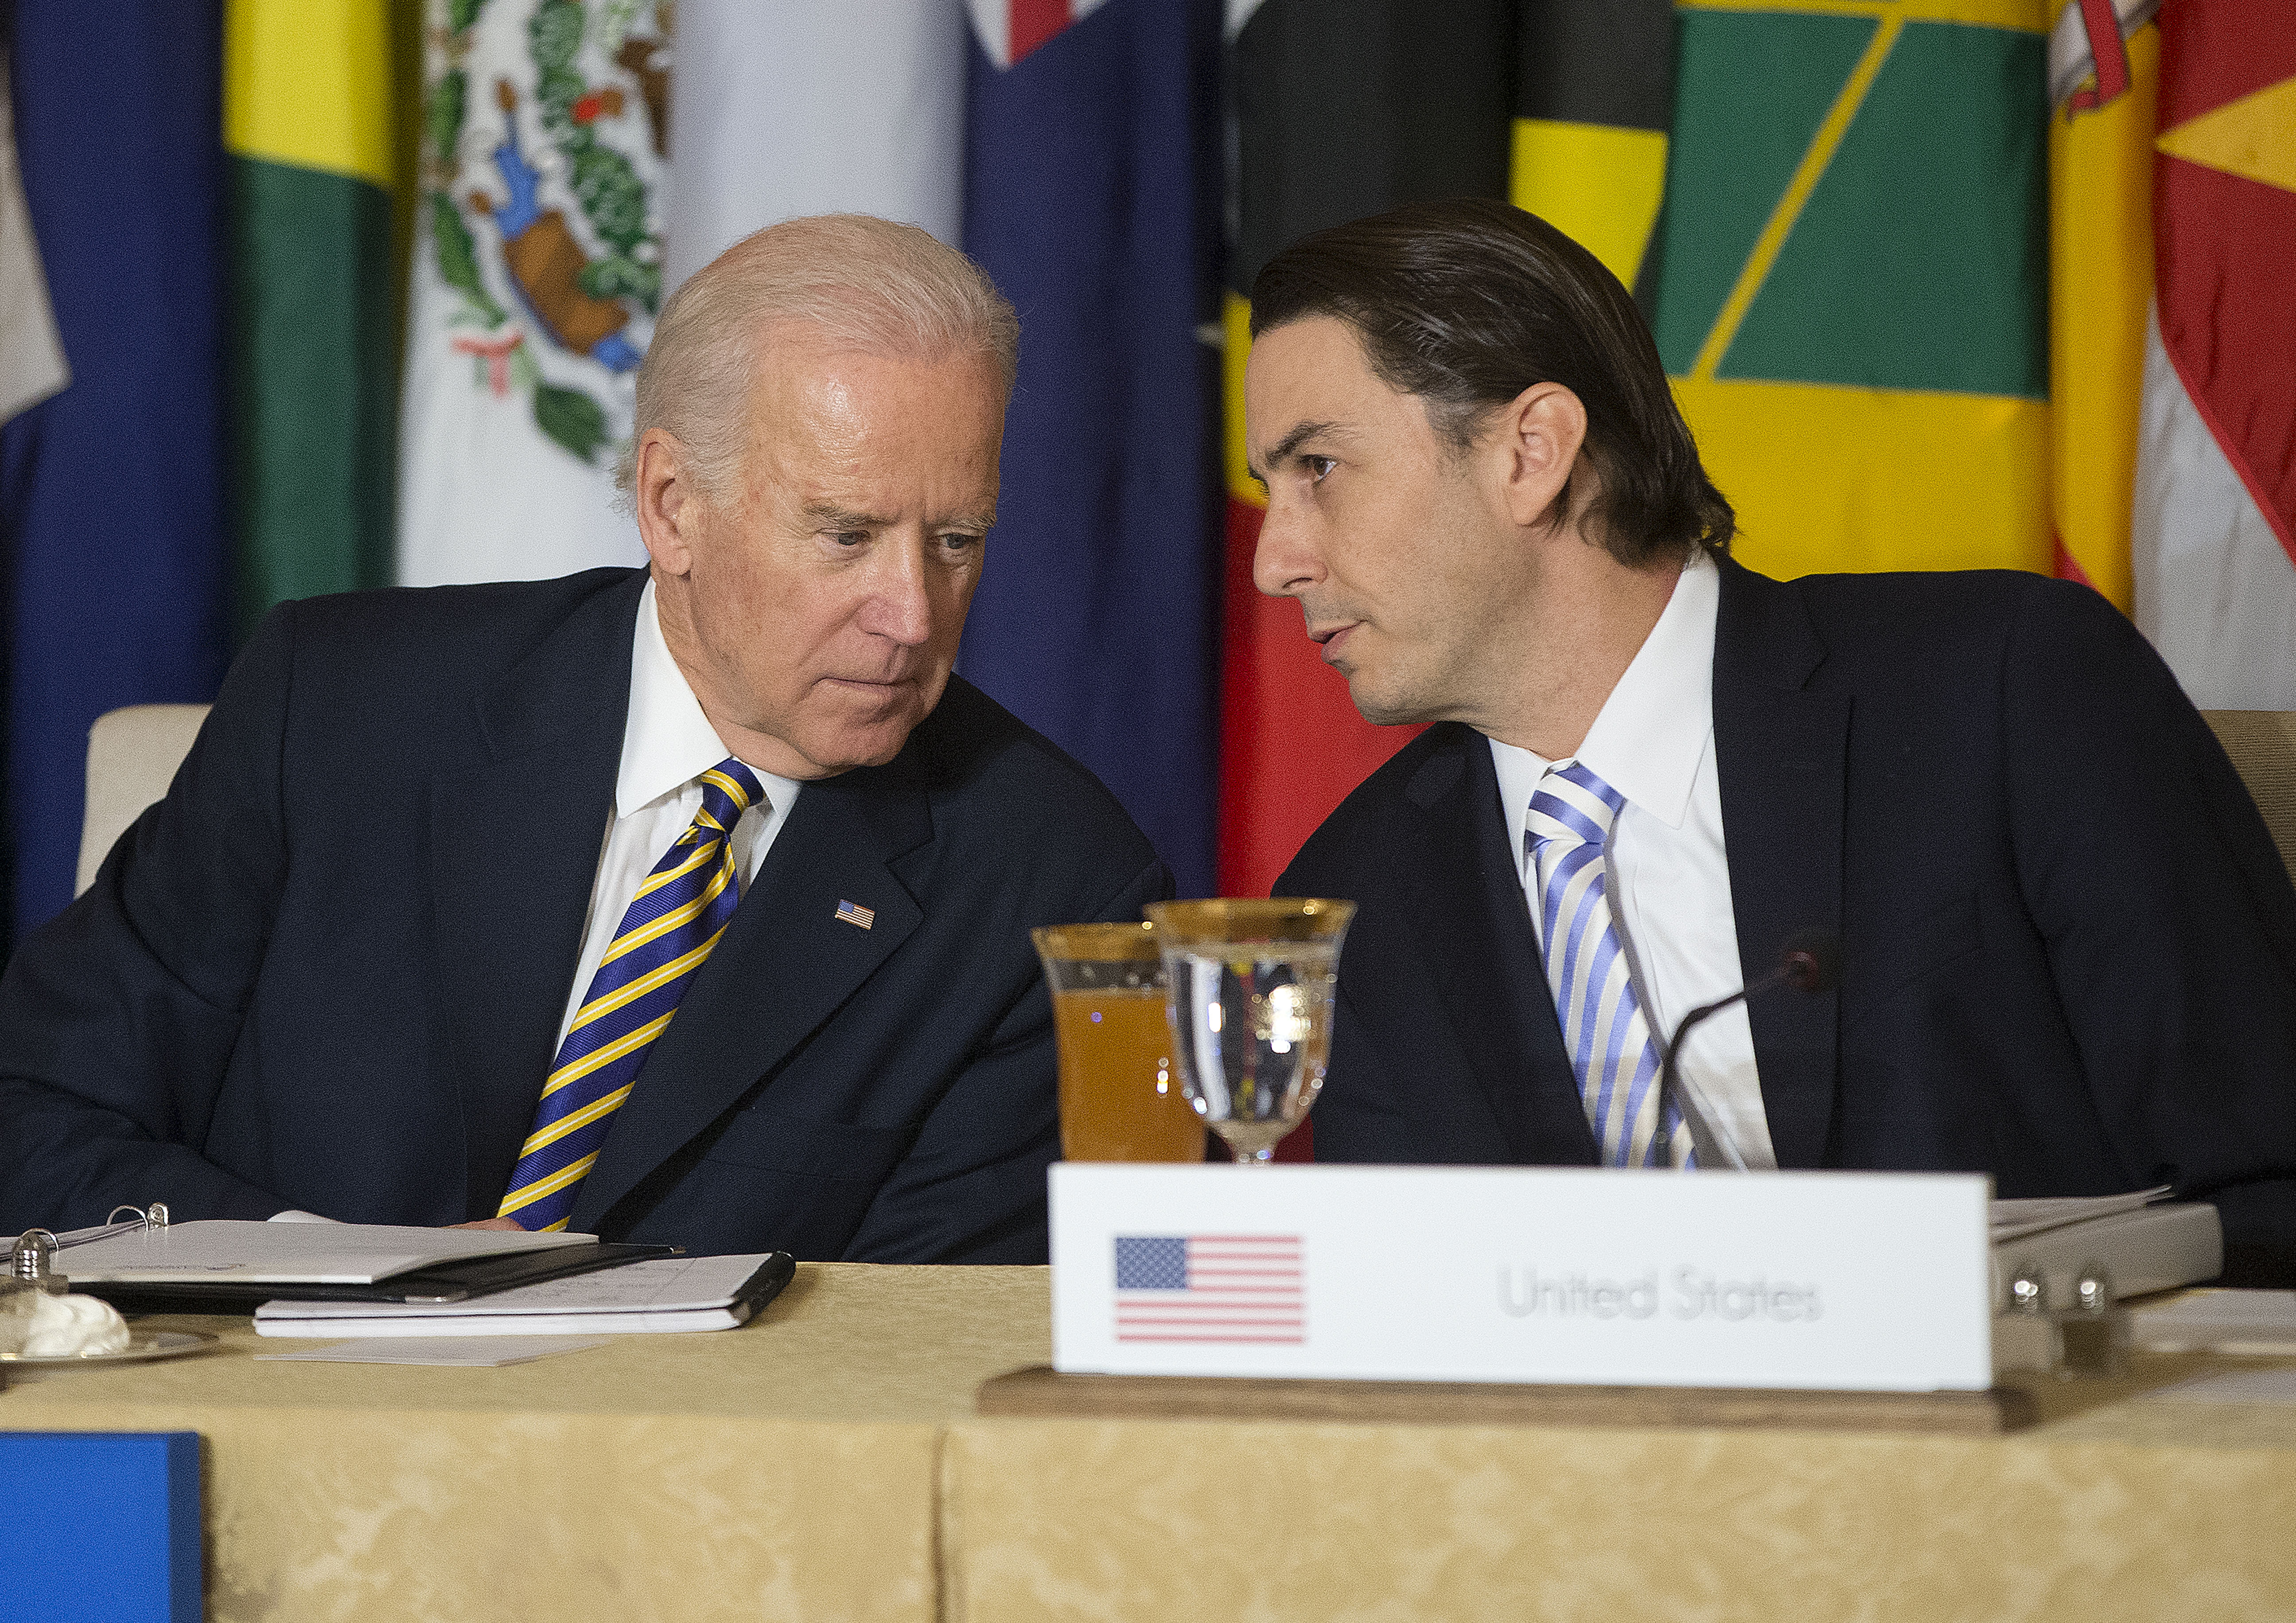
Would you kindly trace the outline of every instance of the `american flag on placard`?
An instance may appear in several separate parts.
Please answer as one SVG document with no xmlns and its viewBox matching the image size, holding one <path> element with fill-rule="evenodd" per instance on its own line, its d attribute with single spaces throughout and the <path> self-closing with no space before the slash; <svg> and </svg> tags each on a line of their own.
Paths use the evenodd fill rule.
<svg viewBox="0 0 2296 1623">
<path fill-rule="evenodd" d="M 1115 1330 L 1118 1342 L 1252 1343 L 1300 1345 L 1305 1341 L 1306 1303 L 1303 1243 L 1298 1235 L 1116 1236 Z"/>
</svg>

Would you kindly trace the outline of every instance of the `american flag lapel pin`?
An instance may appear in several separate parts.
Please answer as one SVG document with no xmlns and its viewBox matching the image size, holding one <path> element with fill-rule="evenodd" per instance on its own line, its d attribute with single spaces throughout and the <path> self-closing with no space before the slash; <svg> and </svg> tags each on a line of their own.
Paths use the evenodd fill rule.
<svg viewBox="0 0 2296 1623">
<path fill-rule="evenodd" d="M 834 919 L 853 925 L 863 930 L 873 928 L 875 914 L 873 909 L 858 905 L 849 901 L 840 899 L 834 912 Z"/>
</svg>

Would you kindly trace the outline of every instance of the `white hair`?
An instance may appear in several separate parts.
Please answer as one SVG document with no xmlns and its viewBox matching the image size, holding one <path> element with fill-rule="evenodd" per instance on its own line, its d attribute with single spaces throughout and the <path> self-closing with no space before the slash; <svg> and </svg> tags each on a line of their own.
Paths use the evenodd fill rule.
<svg viewBox="0 0 2296 1623">
<path fill-rule="evenodd" d="M 748 402 L 756 367 L 772 328 L 802 323 L 835 349 L 932 362 L 974 354 L 991 359 L 1008 398 L 1017 365 L 1019 325 L 1012 306 L 977 264 L 919 227 L 859 213 L 793 218 L 763 228 L 734 243 L 682 285 L 664 307 L 636 380 L 636 411 L 631 440 L 617 465 L 616 484 L 634 494 L 636 444 L 649 429 L 662 428 L 685 448 L 685 468 L 706 498 L 716 500 L 730 487 L 748 431 Z"/>
</svg>

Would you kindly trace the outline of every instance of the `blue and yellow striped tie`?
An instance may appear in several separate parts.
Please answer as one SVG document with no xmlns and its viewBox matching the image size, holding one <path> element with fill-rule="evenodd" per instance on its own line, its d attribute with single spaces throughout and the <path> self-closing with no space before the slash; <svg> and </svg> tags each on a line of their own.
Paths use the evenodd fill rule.
<svg viewBox="0 0 2296 1623">
<path fill-rule="evenodd" d="M 761 788 L 746 766 L 731 758 L 701 776 L 702 803 L 693 821 L 640 886 L 606 952 L 555 1059 L 499 1212 L 533 1231 L 563 1230 L 576 1197 L 654 1042 L 668 1026 L 681 998 L 733 917 L 740 896 L 730 835 L 742 811 L 765 803 Z"/>
</svg>

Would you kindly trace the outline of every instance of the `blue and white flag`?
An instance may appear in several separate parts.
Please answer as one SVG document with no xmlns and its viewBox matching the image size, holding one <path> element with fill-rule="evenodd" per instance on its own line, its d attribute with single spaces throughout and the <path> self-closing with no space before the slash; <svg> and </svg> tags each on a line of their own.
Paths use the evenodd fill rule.
<svg viewBox="0 0 2296 1623">
<path fill-rule="evenodd" d="M 1218 749 L 1217 614 L 1221 583 L 1215 423 L 1218 379 L 1218 8 L 1169 0 L 972 0 L 978 37 L 967 83 L 964 245 L 1015 304 L 1021 324 L 1021 365 L 1005 431 L 999 515 L 959 659 L 959 671 L 1092 769 L 1119 797 L 1172 867 L 1182 895 L 1211 892 Z"/>
<path fill-rule="evenodd" d="M 225 185 L 220 142 L 221 33 L 219 8 L 156 0 L 120 0 L 94 19 L 86 7 L 37 4 L 11 7 L 13 134 L 26 203 L 70 379 L 0 427 L 0 556 L 7 561 L 5 851 L 17 933 L 45 921 L 73 895 L 89 729 L 97 715 L 128 704 L 212 699 L 225 665 L 229 566 L 224 467 Z"/>
</svg>

